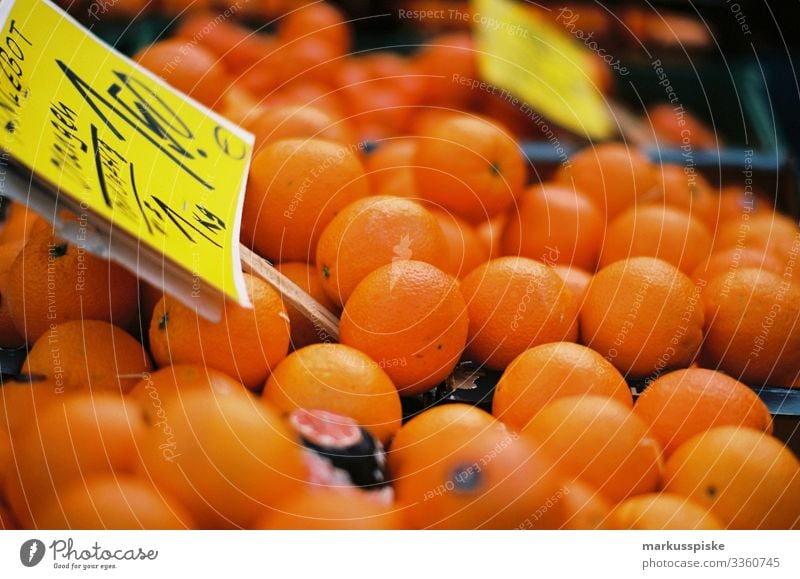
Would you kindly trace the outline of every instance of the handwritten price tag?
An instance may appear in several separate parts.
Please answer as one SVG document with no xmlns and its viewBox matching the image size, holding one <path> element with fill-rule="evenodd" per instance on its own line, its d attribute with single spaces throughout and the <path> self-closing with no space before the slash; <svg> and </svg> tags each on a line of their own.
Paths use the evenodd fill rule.
<svg viewBox="0 0 800 579">
<path fill-rule="evenodd" d="M 82 211 L 110 222 L 112 229 L 120 229 L 178 270 L 201 279 L 208 286 L 244 304 L 248 303 L 239 261 L 239 224 L 253 137 L 177 91 L 98 40 L 47 0 L 3 0 L 0 10 L 0 146 L 13 161 L 29 169 L 48 188 L 76 202 Z"/>
<path fill-rule="evenodd" d="M 479 65 L 483 79 L 524 99 L 530 107 L 562 126 L 582 135 L 594 138 L 608 138 L 612 133 L 613 126 L 602 94 L 587 72 L 592 64 L 588 52 L 564 32 L 522 3 L 516 3 L 510 0 L 472 0 Z"/>
</svg>

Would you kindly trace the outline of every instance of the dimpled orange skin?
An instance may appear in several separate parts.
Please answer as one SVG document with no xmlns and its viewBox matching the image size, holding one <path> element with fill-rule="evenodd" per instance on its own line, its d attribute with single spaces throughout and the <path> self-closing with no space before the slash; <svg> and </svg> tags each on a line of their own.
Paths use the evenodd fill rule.
<svg viewBox="0 0 800 579">
<path fill-rule="evenodd" d="M 747 428 L 724 426 L 711 429 L 692 438 L 677 449 L 667 461 L 664 476 L 664 491 L 684 496 L 708 509 L 730 529 L 795 529 L 800 527 L 800 464 L 797 458 L 778 440 L 765 433 Z"/>
<path fill-rule="evenodd" d="M 281 413 L 288 413 L 298 408 L 320 409 L 354 418 L 385 444 L 401 426 L 402 416 L 401 402 L 396 389 L 390 378 L 379 365 L 362 352 L 341 344 L 315 344 L 299 350 L 289 355 L 271 374 L 262 393 L 262 398 Z"/>
<path fill-rule="evenodd" d="M 467 309 L 455 279 L 429 264 L 411 260 L 402 260 L 382 267 L 372 272 L 358 285 L 345 306 L 340 325 L 340 341 L 364 352 L 383 367 L 403 396 L 412 395 L 423 392 L 438 384 L 450 374 L 463 353 L 468 331 Z"/>
<path fill-rule="evenodd" d="M 420 137 L 414 157 L 416 188 L 422 198 L 473 223 L 478 223 L 509 209 L 522 191 L 526 178 L 526 166 L 524 157 L 511 135 L 498 125 L 486 120 L 466 115 L 451 115 L 432 125 Z"/>
<path fill-rule="evenodd" d="M 603 241 L 604 224 L 602 214 L 586 196 L 560 184 L 547 183 L 532 186 L 521 195 L 518 210 L 510 212 L 510 217 L 503 231 L 502 240 L 504 255 L 519 255 L 541 261 L 548 259 L 548 265 L 559 264 L 573 266 L 594 271 Z"/>
<path fill-rule="evenodd" d="M 749 384 L 758 385 L 768 384 L 789 387 L 800 373 L 800 287 L 778 274 L 761 269 L 743 268 L 729 276 L 722 274 L 713 279 L 703 292 L 703 301 L 705 305 L 706 331 L 702 359 L 706 366 L 719 369 Z"/>
<path fill-rule="evenodd" d="M 607 229 L 599 262 L 601 268 L 621 259 L 644 256 L 657 257 L 673 265 L 688 275 L 709 256 L 712 246 L 712 239 L 703 223 L 683 210 L 667 207 L 645 205 L 626 210 L 613 221 Z"/>
<path fill-rule="evenodd" d="M 338 314 L 340 310 L 328 296 L 324 289 L 319 275 L 314 265 L 303 262 L 283 262 L 276 265 L 276 269 L 316 300 L 319 304 L 333 313 Z M 296 350 L 308 345 L 324 341 L 329 338 L 327 331 L 318 326 L 290 304 L 284 303 L 290 320 L 292 348 Z"/>
<path fill-rule="evenodd" d="M 556 175 L 556 180 L 573 186 L 577 190 L 591 198 L 597 208 L 606 215 L 609 220 L 634 204 L 637 198 L 651 189 L 657 182 L 657 172 L 646 157 L 638 151 L 620 143 L 609 143 L 584 149 L 570 159 L 569 165 L 561 168 Z"/>
<path fill-rule="evenodd" d="M 138 382 L 142 374 L 151 370 L 152 365 L 145 350 L 137 340 L 120 328 L 99 320 L 74 320 L 56 326 L 36 341 L 30 350 L 22 369 L 23 373 L 40 374 L 58 378 L 65 392 L 73 392 L 81 390 L 127 392 Z"/>
<path fill-rule="evenodd" d="M 165 295 L 155 308 L 149 331 L 151 351 L 158 366 L 177 364 L 194 364 L 210 366 L 239 380 L 251 390 L 261 386 L 270 372 L 287 354 L 290 340 L 289 320 L 279 293 L 262 280 L 244 273 L 246 288 L 254 309 L 245 308 L 230 300 L 226 300 L 221 320 L 217 323 L 204 319 L 196 312 L 170 296 Z"/>
<path fill-rule="evenodd" d="M 313 261 L 318 240 L 323 230 L 338 212 L 354 201 L 367 196 L 368 190 L 363 168 L 355 155 L 343 145 L 314 139 L 310 140 L 284 140 L 269 144 L 253 159 L 242 216 L 242 237 L 245 243 L 251 244 L 257 253 L 274 261 Z"/>
<path fill-rule="evenodd" d="M 354 202 L 343 209 L 327 226 L 320 237 L 316 254 L 316 266 L 325 292 L 338 306 L 343 306 L 361 280 L 378 267 L 405 259 L 412 259 L 425 262 L 444 270 L 448 265 L 448 244 L 438 223 L 430 212 L 417 202 L 407 199 L 385 196 L 372 196 Z"/>
<path fill-rule="evenodd" d="M 494 369 L 504 369 L 514 358 L 527 349 L 543 343 L 563 341 L 575 341 L 577 337 L 577 308 L 574 297 L 557 273 L 542 263 L 527 258 L 505 257 L 490 261 L 478 267 L 463 279 L 461 287 L 469 312 L 469 327 L 468 354 L 475 361 Z"/>
<path fill-rule="evenodd" d="M 771 433 L 773 429 L 772 419 L 766 406 L 753 390 L 735 379 L 716 371 L 698 368 L 691 368 L 662 375 L 650 384 L 637 400 L 634 411 L 648 426 L 652 435 L 658 440 L 667 456 L 694 435 L 716 426 L 728 425 L 749 427 Z"/>
<path fill-rule="evenodd" d="M 543 451 L 556 460 L 556 466 L 566 475 L 576 477 L 596 487 L 600 493 L 613 502 L 617 502 L 629 496 L 657 490 L 661 480 L 662 463 L 660 446 L 649 434 L 646 425 L 629 408 L 613 399 L 591 395 L 557 398 L 539 412 L 522 431 L 523 435 L 532 436 L 541 443 Z"/>
<path fill-rule="evenodd" d="M 714 515 L 704 507 L 693 502 L 682 496 L 669 493 L 647 493 L 628 499 L 617 505 L 610 516 L 610 527 L 616 529 L 647 530 L 719 530 L 724 529 L 723 523 Z"/>
<path fill-rule="evenodd" d="M 534 347 L 520 354 L 506 369 L 496 386 L 493 399 L 492 412 L 497 418 L 517 430 L 521 429 L 542 409 L 555 398 L 585 394 L 597 394 L 613 398 L 631 409 L 634 405 L 629 386 L 616 368 L 595 351 L 578 344 L 566 342 L 555 342 Z"/>
<path fill-rule="evenodd" d="M 703 305 L 692 281 L 671 265 L 659 259 L 641 257 L 619 261 L 601 270 L 594 275 L 587 291 L 581 310 L 580 320 L 582 341 L 608 359 L 626 376 L 647 376 L 659 369 L 664 370 L 689 366 L 698 353 L 703 339 Z"/>
</svg>

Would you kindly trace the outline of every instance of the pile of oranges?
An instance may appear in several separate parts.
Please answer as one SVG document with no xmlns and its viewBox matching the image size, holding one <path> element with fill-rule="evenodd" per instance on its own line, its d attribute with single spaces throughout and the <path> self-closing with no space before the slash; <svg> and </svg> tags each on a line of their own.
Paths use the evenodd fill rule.
<svg viewBox="0 0 800 579">
<path fill-rule="evenodd" d="M 465 32 L 439 37 L 408 58 L 380 51 L 351 56 L 352 35 L 345 17 L 329 4 L 317 3 L 285 15 L 274 35 L 258 34 L 198 11 L 181 20 L 175 36 L 137 54 L 140 64 L 257 135 L 241 223 L 243 241 L 340 318 L 339 343 L 284 303 L 278 291 L 256 276 L 244 275 L 253 310 L 226 302 L 221 322 L 204 321 L 189 304 L 139 281 L 127 271 L 57 237 L 43 220 L 16 203 L 8 206 L 0 235 L 0 347 L 28 347 L 21 376 L 5 376 L 0 391 L 0 528 L 734 529 L 793 528 L 800 526 L 800 462 L 773 434 L 772 416 L 751 387 L 800 385 L 800 228 L 743 186 L 718 190 L 689 168 L 657 165 L 624 144 L 609 143 L 580 150 L 553 175 L 534 184 L 509 112 L 454 79 L 477 77 L 472 41 Z M 402 401 L 441 385 L 462 360 L 500 372 L 490 413 L 464 404 L 435 405 L 404 421 Z M 370 457 L 389 481 L 361 485 L 334 463 L 356 440 L 353 427 L 375 447 Z M 313 415 L 322 452 L 306 444 L 291 416 L 302 409 L 327 412 Z M 648 384 L 635 402 L 628 381 Z"/>
</svg>

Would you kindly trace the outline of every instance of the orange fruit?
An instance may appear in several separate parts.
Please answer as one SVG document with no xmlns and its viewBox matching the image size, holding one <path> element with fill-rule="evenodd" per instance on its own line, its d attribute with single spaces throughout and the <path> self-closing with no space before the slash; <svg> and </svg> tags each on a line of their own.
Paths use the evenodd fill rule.
<svg viewBox="0 0 800 579">
<path fill-rule="evenodd" d="M 683 110 L 678 116 L 674 107 L 669 104 L 658 104 L 647 109 L 647 118 L 653 129 L 659 142 L 663 145 L 677 147 L 686 144 L 693 148 L 699 149 L 708 148 L 716 148 L 719 144 L 717 136 L 692 115 Z M 667 25 L 670 30 L 669 34 L 676 34 L 672 26 L 677 27 L 682 23 L 677 21 Z"/>
<path fill-rule="evenodd" d="M 363 279 L 352 293 L 343 311 L 340 327 L 340 341 L 362 351 L 378 363 L 391 378 L 401 395 L 413 395 L 423 392 L 440 383 L 449 375 L 460 358 L 465 346 L 468 326 L 467 309 L 455 279 L 430 264 L 412 260 L 401 260 L 378 268 Z"/>
<path fill-rule="evenodd" d="M 31 425 L 36 423 L 43 409 L 52 402 L 65 397 L 63 380 L 58 381 L 53 377 L 43 377 L 39 376 L 37 380 L 29 382 L 4 379 L 3 385 L 0 389 L 0 431 L 7 431 L 12 438 L 18 435 Z"/>
<path fill-rule="evenodd" d="M 719 519 L 704 507 L 693 502 L 682 496 L 669 493 L 649 493 L 630 498 L 617 505 L 611 515 L 611 526 L 616 529 L 643 530 L 722 530 L 724 526 Z"/>
<path fill-rule="evenodd" d="M 345 54 L 349 49 L 351 41 L 351 35 L 350 26 L 344 15 L 334 6 L 328 3 L 320 2 L 306 5 L 291 11 L 278 21 L 279 25 L 279 37 L 285 44 L 304 38 L 314 38 L 324 42 L 336 49 L 338 54 Z"/>
<path fill-rule="evenodd" d="M 226 298 L 221 321 L 215 323 L 200 317 L 197 312 L 166 294 L 156 307 L 149 331 L 151 351 L 158 366 L 175 364 L 195 364 L 210 367 L 235 377 L 251 390 L 261 386 L 270 372 L 287 354 L 290 337 L 289 319 L 279 293 L 264 281 L 248 274 L 244 274 L 247 293 L 254 308 L 248 309 Z"/>
<path fill-rule="evenodd" d="M 784 262 L 774 254 L 758 249 L 739 247 L 733 247 L 713 252 L 692 271 L 691 278 L 699 287 L 705 288 L 716 276 L 724 274 L 728 280 L 740 269 L 748 268 L 763 269 L 779 274 L 783 274 L 785 266 Z"/>
<path fill-rule="evenodd" d="M 414 62 L 410 59 L 389 51 L 377 51 L 360 56 L 359 60 L 365 73 L 370 79 L 374 85 L 392 89 L 403 97 L 407 104 L 417 104 L 422 96 L 426 83 L 424 78 L 420 75 Z"/>
<path fill-rule="evenodd" d="M 35 233 L 39 231 L 51 230 L 52 226 L 45 221 L 41 216 L 24 204 L 11 202 L 7 199 L 3 200 L 8 206 L 5 212 L 4 218 L 0 224 L 0 243 L 19 242 L 25 242 Z"/>
<path fill-rule="evenodd" d="M 504 230 L 508 219 L 508 213 L 500 214 L 493 218 L 482 222 L 478 225 L 476 231 L 489 252 L 490 259 L 496 259 L 503 255 L 501 239 Z"/>
<path fill-rule="evenodd" d="M 429 212 L 435 217 L 446 239 L 448 249 L 447 253 L 449 257 L 448 263 L 444 270 L 448 273 L 458 278 L 462 278 L 483 263 L 489 260 L 489 253 L 483 242 L 471 224 L 453 214 L 439 210 L 433 209 Z"/>
<path fill-rule="evenodd" d="M 378 82 L 369 80 L 365 82 L 344 87 L 340 90 L 347 109 L 347 117 L 358 129 L 359 140 L 383 140 L 405 132 L 415 108 L 410 105 L 406 96 L 398 92 L 394 87 L 384 86 Z"/>
<path fill-rule="evenodd" d="M 12 468 L 11 442 L 10 433 L 5 429 L 4 419 L 0 424 L 1 428 L 0 429 L 0 501 L 2 501 L 3 491 L 7 474 Z"/>
<path fill-rule="evenodd" d="M 691 437 L 713 427 L 727 425 L 748 427 L 772 433 L 772 419 L 766 406 L 749 387 L 722 373 L 700 368 L 690 368 L 669 373 L 658 378 L 649 385 L 637 400 L 634 411 L 648 426 L 653 437 L 658 440 L 667 456 Z"/>
<path fill-rule="evenodd" d="M 612 398 L 630 408 L 634 405 L 629 387 L 618 370 L 598 353 L 578 344 L 566 342 L 557 342 L 540 345 L 525 351 L 512 361 L 495 386 L 492 409 L 493 415 L 515 429 L 520 430 L 542 409 L 555 399 L 574 395 L 593 394 Z"/>
<path fill-rule="evenodd" d="M 574 298 L 562 279 L 550 268 L 539 262 L 526 258 L 506 257 L 489 261 L 475 269 L 463 279 L 461 287 L 469 312 L 469 328 L 468 353 L 472 360 L 494 369 L 503 369 L 524 350 L 543 343 L 562 341 L 575 341 L 577 337 L 577 308 Z"/>
<path fill-rule="evenodd" d="M 525 158 L 512 136 L 502 127 L 488 120 L 464 114 L 446 116 L 430 127 L 420 137 L 414 159 L 416 188 L 422 198 L 473 223 L 490 218 L 510 208 L 523 189 L 526 178 Z"/>
<path fill-rule="evenodd" d="M 567 287 L 572 293 L 579 308 L 582 306 L 585 296 L 587 290 L 592 278 L 592 274 L 577 267 L 561 265 L 555 265 L 551 267 L 564 281 Z"/>
<path fill-rule="evenodd" d="M 474 406 L 459 403 L 434 406 L 427 409 L 413 417 L 399 429 L 392 440 L 387 456 L 389 469 L 395 475 L 403 471 L 405 462 L 410 457 L 419 456 L 438 457 L 442 450 L 436 445 L 442 440 L 458 441 L 467 446 L 477 434 L 486 430 L 505 428 L 488 413 Z"/>
<path fill-rule="evenodd" d="M 800 230 L 796 222 L 790 218 L 777 213 L 765 213 L 754 215 L 748 219 L 734 220 L 722 224 L 715 238 L 715 250 L 739 247 L 751 248 L 773 253 L 780 257 L 789 258 L 800 251 Z"/>
<path fill-rule="evenodd" d="M 639 200 L 644 203 L 673 208 L 686 212 L 708 228 L 713 232 L 716 224 L 717 199 L 713 189 L 706 179 L 693 171 L 687 173 L 687 169 L 678 165 L 664 164 L 657 169 L 658 183 L 649 191 L 644 193 Z"/>
<path fill-rule="evenodd" d="M 540 441 L 542 450 L 556 459 L 556 466 L 564 472 L 596 487 L 598 491 L 611 501 L 618 502 L 630 496 L 656 490 L 660 483 L 662 465 L 660 445 L 649 435 L 646 424 L 624 404 L 603 396 L 584 395 L 556 399 L 536 414 L 522 431 Z"/>
<path fill-rule="evenodd" d="M 30 350 L 22 368 L 23 373 L 43 375 L 53 377 L 64 390 L 71 392 L 82 390 L 98 391 L 127 392 L 141 379 L 142 375 L 152 369 L 148 355 L 140 343 L 125 331 L 106 322 L 95 320 L 75 320 L 54 326 L 36 341 Z"/>
<path fill-rule="evenodd" d="M 16 348 L 25 344 L 25 339 L 15 327 L 9 309 L 7 295 L 8 276 L 11 265 L 23 247 L 24 241 L 13 241 L 0 244 L 0 347 L 7 348 Z"/>
<path fill-rule="evenodd" d="M 585 344 L 603 355 L 625 375 L 641 377 L 671 369 L 689 366 L 699 351 L 703 338 L 704 312 L 696 288 L 689 278 L 668 263 L 655 258 L 637 257 L 616 262 L 602 269 L 593 276 L 582 305 L 580 319 L 581 335 Z"/>
<path fill-rule="evenodd" d="M 269 144 L 253 159 L 244 206 L 242 220 L 243 237 L 260 255 L 275 261 L 313 261 L 318 239 L 322 231 L 338 212 L 354 201 L 368 195 L 367 186 L 361 164 L 355 155 L 344 145 L 313 139 L 309 140 L 285 140 Z"/>
<path fill-rule="evenodd" d="M 365 160 L 365 167 L 371 190 L 376 194 L 415 198 L 417 197 L 414 178 L 414 157 L 418 141 L 406 138 L 389 140 L 378 143 L 377 148 L 368 155 Z"/>
<path fill-rule="evenodd" d="M 37 515 L 58 497 L 65 485 L 94 473 L 133 472 L 139 455 L 136 440 L 142 433 L 145 426 L 144 418 L 137 405 L 111 393 L 96 394 L 78 393 L 66 397 L 59 403 L 52 403 L 44 407 L 37 420 L 11 440 L 16 468 L 8 475 L 6 483 L 6 498 L 18 520 L 26 526 L 37 520 Z"/>
<path fill-rule="evenodd" d="M 431 444 L 412 452 L 410 448 L 401 471 L 395 474 L 396 501 L 411 528 L 424 529 L 484 529 L 557 528 L 562 522 L 562 504 L 552 499 L 558 493 L 562 480 L 549 458 L 529 441 L 500 427 L 477 431 L 467 440 L 450 438 L 445 430 L 431 434 Z M 434 447 L 436 452 L 419 452 Z"/>
<path fill-rule="evenodd" d="M 31 344 L 55 325 L 71 320 L 92 319 L 108 321 L 120 327 L 129 327 L 136 317 L 138 285 L 134 276 L 116 264 L 93 256 L 83 249 L 68 243 L 45 230 L 32 237 L 15 259 L 8 272 L 8 283 L 6 295 L 11 316 L 18 330 Z"/>
<path fill-rule="evenodd" d="M 400 428 L 402 417 L 401 403 L 396 388 L 385 371 L 366 354 L 342 344 L 316 344 L 295 351 L 276 367 L 265 386 L 261 397 L 279 412 L 288 413 L 297 408 L 319 409 L 351 417 L 385 443 Z"/>
<path fill-rule="evenodd" d="M 502 235 L 502 248 L 505 255 L 519 255 L 545 262 L 549 265 L 559 264 L 574 266 L 593 271 L 596 265 L 600 249 L 603 244 L 604 221 L 600 212 L 587 197 L 560 184 L 546 183 L 530 187 L 521 196 L 518 208 L 511 213 Z"/>
<path fill-rule="evenodd" d="M 211 108 L 218 106 L 224 92 L 231 82 L 225 67 L 214 53 L 197 43 L 191 43 L 179 38 L 158 41 L 146 47 L 132 57 L 136 62 L 154 74 L 162 78 L 173 87 Z"/>
<path fill-rule="evenodd" d="M 750 218 L 760 214 L 769 214 L 772 210 L 769 203 L 766 202 L 752 191 L 748 191 L 738 185 L 730 185 L 722 188 L 714 210 L 718 225 L 730 221 L 742 221 L 746 213 Z"/>
<path fill-rule="evenodd" d="M 276 269 L 313 298 L 322 306 L 333 313 L 337 313 L 339 308 L 328 296 L 324 289 L 321 277 L 314 265 L 303 262 L 283 262 L 276 265 Z M 291 338 L 291 344 L 294 349 L 299 349 L 310 344 L 329 341 L 330 337 L 325 329 L 321 328 L 290 304 L 286 302 L 285 306 L 290 320 Z"/>
<path fill-rule="evenodd" d="M 569 164 L 561 167 L 556 175 L 556 180 L 571 185 L 578 191 L 590 198 L 598 209 L 606 215 L 609 220 L 615 217 L 634 204 L 638 197 L 650 190 L 657 182 L 657 172 L 648 159 L 640 152 L 621 143 L 607 143 L 596 146 L 587 147 L 570 158 Z"/>
<path fill-rule="evenodd" d="M 415 63 L 420 75 L 426 80 L 426 88 L 423 94 L 425 104 L 435 107 L 462 109 L 468 107 L 477 97 L 471 87 L 454 81 L 453 79 L 466 79 L 471 80 L 479 77 L 476 52 L 473 39 L 468 32 L 459 32 L 439 35 L 428 40 L 415 56 Z"/>
<path fill-rule="evenodd" d="M 263 530 L 395 530 L 404 528 L 402 514 L 397 508 L 382 503 L 368 492 L 354 489 L 328 489 L 300 493 L 290 496 L 273 510 L 265 513 L 255 524 L 253 528 Z"/>
<path fill-rule="evenodd" d="M 65 529 L 88 530 L 104 529 L 119 530 L 169 530 L 190 529 L 195 527 L 191 517 L 183 507 L 161 493 L 145 480 L 128 475 L 114 475 L 102 474 L 89 476 L 85 480 L 75 481 L 66 485 L 59 491 L 58 498 L 42 510 L 35 520 L 35 527 L 42 529 Z"/>
<path fill-rule="evenodd" d="M 354 143 L 356 139 L 347 123 L 320 109 L 305 105 L 286 105 L 281 107 L 268 108 L 260 112 L 248 121 L 247 127 L 255 136 L 254 153 L 258 152 L 268 143 L 286 139 L 319 139 L 344 144 Z"/>
<path fill-rule="evenodd" d="M 563 504 L 565 523 L 559 528 L 573 530 L 592 530 L 609 528 L 609 516 L 612 510 L 612 505 L 593 487 L 580 480 L 572 480 L 564 485 L 560 499 Z"/>
<path fill-rule="evenodd" d="M 142 378 L 128 393 L 129 399 L 139 402 L 146 408 L 150 406 L 157 410 L 168 399 L 196 389 L 213 392 L 218 395 L 237 394 L 244 390 L 244 386 L 239 382 L 221 372 L 209 367 L 197 365 L 179 365 L 163 367 L 152 373 L 145 374 Z"/>
<path fill-rule="evenodd" d="M 709 255 L 712 245 L 712 239 L 704 225 L 688 213 L 674 208 L 646 205 L 627 210 L 617 217 L 608 227 L 603 245 L 599 263 L 600 267 L 604 267 L 614 262 L 631 257 L 656 257 L 670 263 L 688 275 Z"/>
<path fill-rule="evenodd" d="M 383 196 L 374 196 L 358 200 L 347 206 L 329 223 L 320 236 L 316 253 L 316 266 L 325 291 L 334 303 L 343 306 L 359 283 L 371 272 L 384 265 L 410 259 L 425 262 L 442 269 L 448 266 L 447 242 L 437 221 L 423 206 L 409 199 Z"/>
<path fill-rule="evenodd" d="M 0 501 L 0 530 L 17 530 L 21 529 L 18 523 L 12 514 L 4 504 Z"/>
<path fill-rule="evenodd" d="M 713 279 L 702 294 L 705 307 L 706 337 L 703 346 L 703 361 L 706 366 L 719 369 L 747 383 L 760 386 L 766 384 L 788 386 L 793 383 L 800 371 L 800 287 L 786 280 L 784 276 L 763 269 L 743 268 L 730 275 L 722 274 Z"/>
<path fill-rule="evenodd" d="M 168 400 L 162 406 L 163 420 L 150 419 L 139 444 L 145 475 L 151 478 L 159 490 L 168 493 L 186 507 L 200 528 L 250 527 L 265 508 L 276 505 L 291 493 L 303 487 L 306 475 L 300 445 L 275 411 L 251 398 L 248 394 L 217 396 L 211 391 L 195 389 Z"/>
<path fill-rule="evenodd" d="M 765 433 L 747 428 L 724 426 L 711 429 L 692 438 L 676 450 L 666 463 L 664 491 L 683 496 L 707 508 L 730 529 L 782 529 L 797 528 L 800 523 L 800 464 L 795 456 L 779 441 Z"/>
</svg>

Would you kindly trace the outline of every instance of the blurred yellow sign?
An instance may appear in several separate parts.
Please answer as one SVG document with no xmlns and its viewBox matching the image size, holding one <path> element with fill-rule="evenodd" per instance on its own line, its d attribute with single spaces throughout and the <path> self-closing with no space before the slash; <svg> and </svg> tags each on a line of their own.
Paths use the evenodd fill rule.
<svg viewBox="0 0 800 579">
<path fill-rule="evenodd" d="M 594 65 L 591 54 L 564 31 L 545 18 L 538 8 L 508 0 L 472 0 L 473 18 L 480 72 L 485 80 L 524 99 L 530 108 L 566 128 L 591 138 L 608 138 L 614 130 L 602 91 L 595 84 L 589 72 Z"/>
<path fill-rule="evenodd" d="M 139 251 L 158 259 L 244 304 L 248 303 L 239 262 L 239 222 L 253 137 L 172 88 L 97 39 L 53 4 L 44 0 L 3 0 L 0 10 L 0 146 L 13 161 L 27 168 L 49 189 L 76 202 L 84 213 L 110 221 L 112 230 L 122 230 L 139 242 Z"/>
</svg>

